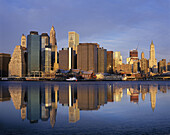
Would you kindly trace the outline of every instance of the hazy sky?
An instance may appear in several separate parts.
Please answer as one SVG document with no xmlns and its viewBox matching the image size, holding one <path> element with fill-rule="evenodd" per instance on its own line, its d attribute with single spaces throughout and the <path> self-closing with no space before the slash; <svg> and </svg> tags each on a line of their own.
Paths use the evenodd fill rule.
<svg viewBox="0 0 170 135">
<path fill-rule="evenodd" d="M 120 51 L 123 57 L 124 61 L 129 55 L 129 50 L 136 49 L 138 45 L 139 55 L 143 50 L 146 58 L 149 58 L 149 52 L 151 40 L 154 42 L 156 50 L 156 57 L 158 60 L 165 58 L 170 62 L 170 0 L 0 0 L 0 52 L 12 53 L 16 45 L 20 45 L 20 39 L 22 34 L 28 35 L 30 31 L 34 30 L 39 32 L 40 35 L 43 31 L 49 33 L 52 25 L 54 25 L 57 34 L 57 38 L 58 48 L 60 49 L 68 46 L 68 31 L 75 31 L 79 34 L 80 38 L 80 42 L 96 42 L 108 50 L 116 51 Z"/>
</svg>

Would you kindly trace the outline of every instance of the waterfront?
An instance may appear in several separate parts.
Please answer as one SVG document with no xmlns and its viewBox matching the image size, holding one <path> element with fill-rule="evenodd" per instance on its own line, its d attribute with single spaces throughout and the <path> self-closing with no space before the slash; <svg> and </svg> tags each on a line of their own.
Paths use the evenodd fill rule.
<svg viewBox="0 0 170 135">
<path fill-rule="evenodd" d="M 77 134 L 170 134 L 170 107 L 169 109 L 170 101 L 170 81 L 143 81 L 125 82 L 121 81 L 89 82 L 46 82 L 44 81 L 40 82 L 0 81 L 0 88 L 0 134 Z"/>
</svg>

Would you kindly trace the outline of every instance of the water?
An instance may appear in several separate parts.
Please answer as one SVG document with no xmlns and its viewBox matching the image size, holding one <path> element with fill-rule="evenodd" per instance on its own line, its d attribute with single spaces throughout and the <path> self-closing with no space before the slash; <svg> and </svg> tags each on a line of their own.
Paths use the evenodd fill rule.
<svg viewBox="0 0 170 135">
<path fill-rule="evenodd" d="M 34 82 L 0 82 L 0 134 L 155 134 L 170 134 L 170 82 L 165 81 L 127 82 L 116 82 L 109 81 L 105 82 Z"/>
</svg>

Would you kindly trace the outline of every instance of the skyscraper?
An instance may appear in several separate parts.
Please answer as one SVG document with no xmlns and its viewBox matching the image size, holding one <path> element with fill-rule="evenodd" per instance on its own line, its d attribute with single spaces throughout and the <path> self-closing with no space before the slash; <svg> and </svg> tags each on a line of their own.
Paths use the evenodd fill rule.
<svg viewBox="0 0 170 135">
<path fill-rule="evenodd" d="M 49 42 L 49 37 L 47 33 L 42 33 L 41 36 L 41 71 L 45 71 L 45 69 L 47 65 L 46 66 L 45 63 L 46 61 L 50 61 L 51 62 L 51 54 L 48 53 L 47 53 L 51 48 Z M 50 65 L 50 69 L 48 71 L 52 70 L 51 69 L 51 63 L 50 64 L 47 64 Z M 50 58 L 48 60 L 45 58 Z M 49 52 L 51 53 L 51 51 Z M 47 55 L 49 56 L 46 56 Z"/>
<path fill-rule="evenodd" d="M 153 69 L 152 70 L 152 72 L 157 72 L 157 59 L 155 57 L 155 47 L 153 43 L 153 42 L 152 40 L 150 47 L 150 53 L 149 64 L 149 68 Z"/>
<path fill-rule="evenodd" d="M 26 65 L 24 55 L 24 51 L 22 46 L 19 45 L 18 44 L 14 50 L 13 54 L 9 63 L 9 76 L 12 77 L 10 76 L 21 77 L 25 77 L 26 75 Z"/>
<path fill-rule="evenodd" d="M 140 66 L 140 70 L 142 74 L 146 74 L 148 71 L 148 61 L 144 56 L 144 52 L 142 52 L 141 55 Z"/>
<path fill-rule="evenodd" d="M 76 68 L 75 61 L 75 51 L 70 47 L 68 48 L 62 48 L 62 50 L 59 50 L 59 68 L 65 70 L 75 69 Z"/>
<path fill-rule="evenodd" d="M 57 56 L 57 46 L 56 37 L 56 33 L 54 27 L 53 25 L 50 31 L 50 42 L 52 54 L 51 55 L 52 60 L 51 61 L 51 65 L 53 70 L 56 71 L 57 68 L 58 70 Z"/>
<path fill-rule="evenodd" d="M 86 71 L 93 70 L 93 72 L 97 73 L 97 45 L 99 44 L 95 43 L 80 43 L 77 48 L 77 67 L 78 69 Z"/>
<path fill-rule="evenodd" d="M 0 53 L 0 77 L 8 77 L 8 66 L 11 56 L 10 54 Z"/>
<path fill-rule="evenodd" d="M 106 73 L 107 71 L 107 50 L 102 47 L 103 48 L 98 48 L 98 73 Z"/>
<path fill-rule="evenodd" d="M 76 51 L 76 55 L 77 53 L 77 47 L 79 44 L 79 34 L 75 33 L 77 32 L 71 31 L 73 32 L 68 32 L 68 47 L 74 48 L 72 49 Z"/>
<path fill-rule="evenodd" d="M 28 73 L 29 75 L 33 74 L 33 72 L 37 71 L 37 73 L 41 71 L 41 37 L 42 36 L 38 35 L 38 32 L 32 31 L 31 30 L 30 35 L 27 36 L 27 42 L 28 58 Z"/>
<path fill-rule="evenodd" d="M 107 51 L 107 71 L 108 73 L 112 73 L 113 71 L 113 51 Z"/>
<path fill-rule="evenodd" d="M 21 39 L 21 46 L 24 48 L 26 48 L 26 37 L 23 33 Z"/>
<path fill-rule="evenodd" d="M 162 59 L 162 60 L 158 62 L 158 72 L 161 73 L 166 72 L 166 66 L 167 68 L 166 63 L 166 59 Z"/>
</svg>

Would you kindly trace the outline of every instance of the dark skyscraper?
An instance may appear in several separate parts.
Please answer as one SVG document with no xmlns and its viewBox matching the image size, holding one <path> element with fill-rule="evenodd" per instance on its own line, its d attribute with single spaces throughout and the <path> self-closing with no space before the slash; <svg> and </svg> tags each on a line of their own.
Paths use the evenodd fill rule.
<svg viewBox="0 0 170 135">
<path fill-rule="evenodd" d="M 37 34 L 39 33 L 38 32 L 32 31 L 31 30 L 30 35 L 27 36 L 27 41 L 28 57 L 28 75 L 32 74 L 33 72 L 38 71 L 38 72 L 41 71 L 41 36 Z"/>
<path fill-rule="evenodd" d="M 112 73 L 113 71 L 113 51 L 107 51 L 107 71 L 108 73 Z"/>
<path fill-rule="evenodd" d="M 8 66 L 11 56 L 10 54 L 0 53 L 0 77 L 8 77 Z"/>
<path fill-rule="evenodd" d="M 103 48 L 98 48 L 98 73 L 105 73 L 107 72 L 106 68 L 107 70 L 107 50 Z"/>
</svg>

